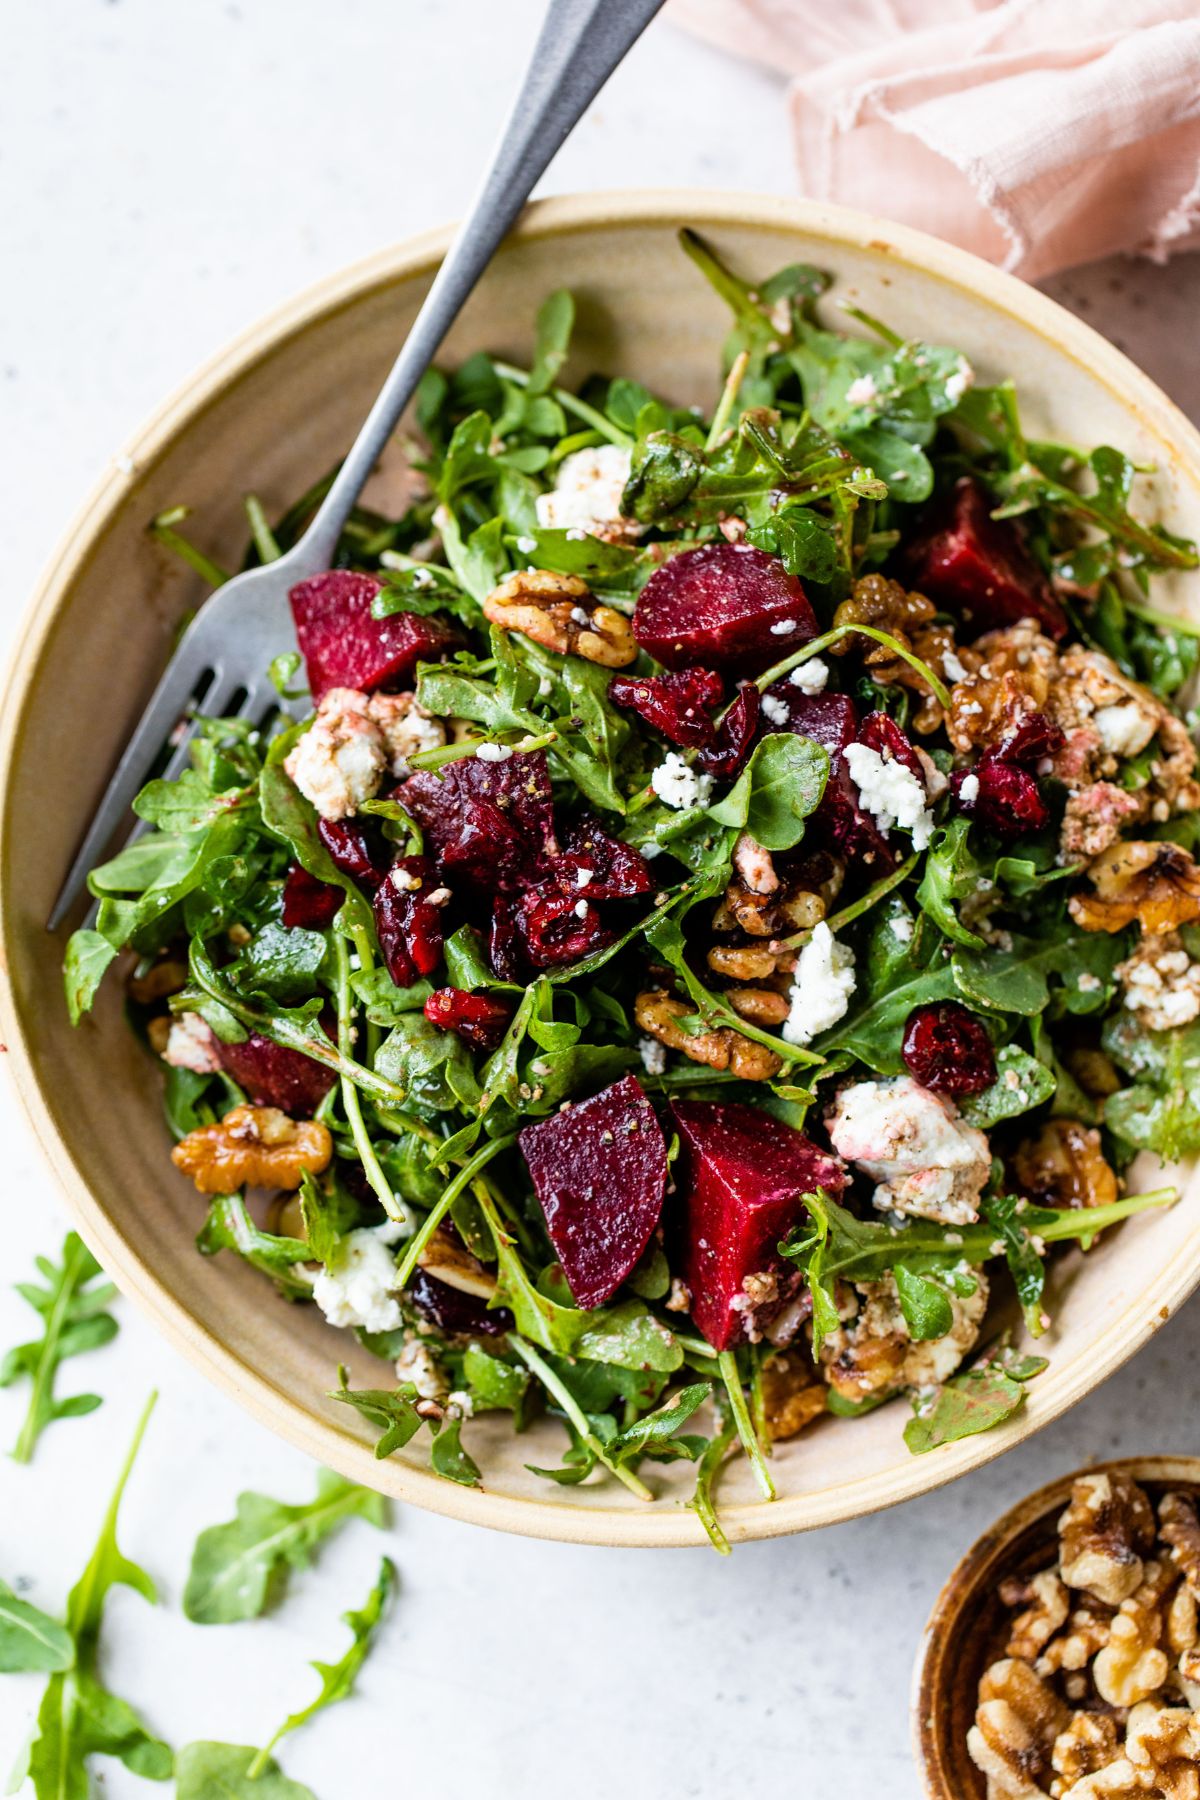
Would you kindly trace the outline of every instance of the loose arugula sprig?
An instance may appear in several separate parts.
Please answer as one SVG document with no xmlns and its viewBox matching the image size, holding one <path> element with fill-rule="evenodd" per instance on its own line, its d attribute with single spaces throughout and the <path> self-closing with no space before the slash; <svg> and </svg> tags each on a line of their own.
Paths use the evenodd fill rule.
<svg viewBox="0 0 1200 1800">
<path fill-rule="evenodd" d="M 259 1617 L 280 1595 L 289 1571 L 309 1566 L 317 1547 L 352 1518 L 361 1518 L 384 1530 L 391 1519 L 387 1499 L 328 1470 L 319 1471 L 315 1499 L 291 1505 L 251 1491 L 239 1495 L 234 1519 L 205 1529 L 196 1540 L 183 1599 L 184 1614 L 196 1624 L 222 1624 Z"/>
<path fill-rule="evenodd" d="M 35 1260 L 43 1284 L 28 1282 L 17 1284 L 17 1291 L 44 1321 L 41 1338 L 11 1348 L 0 1362 L 0 1387 L 7 1387 L 24 1377 L 32 1383 L 27 1413 L 11 1455 L 16 1462 L 29 1463 L 42 1431 L 54 1420 L 86 1416 L 101 1404 L 101 1396 L 87 1392 L 60 1399 L 55 1397 L 55 1380 L 63 1361 L 109 1343 L 118 1332 L 117 1322 L 107 1310 L 117 1292 L 109 1282 L 96 1283 L 102 1268 L 75 1232 L 65 1237 L 58 1263 L 44 1256 Z"/>
<path fill-rule="evenodd" d="M 122 1554 L 116 1538 L 119 1507 L 157 1396 L 151 1395 L 140 1419 L 88 1565 L 68 1598 L 65 1627 L 74 1647 L 74 1660 L 51 1675 L 39 1709 L 35 1735 L 13 1771 L 12 1792 L 28 1776 L 38 1800 L 88 1800 L 87 1759 L 96 1754 L 116 1757 L 133 1772 L 151 1780 L 169 1780 L 174 1760 L 169 1746 L 153 1737 L 131 1705 L 105 1688 L 98 1669 L 99 1641 L 106 1599 L 114 1585 L 131 1587 L 153 1605 L 158 1597 L 150 1575 Z"/>
</svg>

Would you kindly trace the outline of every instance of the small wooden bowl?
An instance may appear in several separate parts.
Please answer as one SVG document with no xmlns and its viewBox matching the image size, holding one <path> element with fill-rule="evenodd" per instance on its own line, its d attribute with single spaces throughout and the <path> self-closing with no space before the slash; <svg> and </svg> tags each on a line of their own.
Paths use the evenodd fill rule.
<svg viewBox="0 0 1200 1800">
<path fill-rule="evenodd" d="M 1184 1456 L 1134 1458 L 1093 1465 L 1057 1479 L 1017 1504 L 984 1534 L 956 1567 L 939 1596 L 923 1635 L 913 1677 L 912 1720 L 914 1751 L 929 1800 L 986 1800 L 986 1781 L 969 1756 L 966 1737 L 974 1719 L 979 1681 L 985 1669 L 1002 1653 L 1009 1611 L 1000 1603 L 1000 1581 L 1011 1575 L 1032 1575 L 1053 1563 L 1057 1552 L 1057 1520 L 1068 1503 L 1073 1482 L 1083 1474 L 1121 1472 L 1146 1489 L 1154 1502 L 1169 1489 L 1200 1495 L 1200 1458 Z"/>
</svg>

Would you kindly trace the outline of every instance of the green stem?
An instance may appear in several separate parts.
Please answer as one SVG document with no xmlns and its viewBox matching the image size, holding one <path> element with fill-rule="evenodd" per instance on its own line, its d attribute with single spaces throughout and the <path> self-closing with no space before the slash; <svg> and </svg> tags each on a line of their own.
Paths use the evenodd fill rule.
<svg viewBox="0 0 1200 1800">
<path fill-rule="evenodd" d="M 587 423 L 610 442 L 624 448 L 632 447 L 630 438 L 602 414 L 575 395 L 560 387 L 552 387 L 549 392 L 562 408 Z M 500 376 L 523 387 L 528 385 L 530 377 L 528 372 L 506 363 L 497 361 L 494 366 Z"/>
<path fill-rule="evenodd" d="M 340 1081 L 342 1104 L 358 1154 L 368 1181 L 388 1216 L 397 1223 L 404 1224 L 410 1233 L 416 1229 L 416 1220 L 409 1208 L 394 1193 L 380 1164 L 364 1121 L 358 1091 L 344 1072 Z M 348 1059 L 352 1048 L 353 1012 L 351 999 L 349 946 L 341 932 L 334 932 L 336 996 L 339 1050 Z"/>
<path fill-rule="evenodd" d="M 727 1349 L 718 1355 L 718 1366 L 725 1384 L 734 1421 L 745 1452 L 750 1462 L 759 1488 L 767 1502 L 775 1500 L 776 1491 L 760 1445 L 753 1430 L 735 1354 Z"/>
<path fill-rule="evenodd" d="M 483 735 L 479 737 L 418 752 L 407 759 L 411 769 L 435 770 L 448 764 L 476 754 L 481 744 L 489 742 L 498 743 L 503 741 L 498 735 Z M 545 748 L 553 744 L 560 735 L 554 729 L 536 736 L 527 735 L 508 746 L 517 755 Z"/>
<path fill-rule="evenodd" d="M 1200 625 L 1158 609 L 1121 597 L 1125 610 L 1143 621 L 1166 631 L 1188 637 L 1200 638 Z"/>
<path fill-rule="evenodd" d="M 417 1266 L 419 1256 L 433 1234 L 454 1203 L 480 1170 L 497 1155 L 515 1141 L 515 1133 L 490 1141 L 480 1148 L 449 1182 L 441 1197 L 427 1215 L 408 1244 L 397 1273 L 396 1288 L 401 1291 L 405 1289 Z"/>
<path fill-rule="evenodd" d="M 157 541 L 177 555 L 214 588 L 222 586 L 230 578 L 228 573 L 174 528 L 177 523 L 188 517 L 191 509 L 185 506 L 175 506 L 158 515 L 148 527 L 149 532 Z"/>
<path fill-rule="evenodd" d="M 891 873 L 875 884 L 856 901 L 824 920 L 833 934 L 868 911 L 882 898 L 898 886 L 913 872 L 920 859 L 920 853 L 914 853 Z M 815 926 L 798 931 L 787 938 L 773 941 L 780 947 L 800 948 L 810 940 Z"/>
<path fill-rule="evenodd" d="M 84 1269 L 90 1255 L 80 1239 L 68 1248 L 64 1258 L 62 1281 L 45 1321 L 42 1349 L 33 1379 L 28 1409 L 11 1458 L 20 1465 L 30 1463 L 38 1437 L 44 1402 L 48 1399 L 58 1364 L 58 1345 Z"/>
<path fill-rule="evenodd" d="M 438 1132 L 421 1119 L 394 1110 L 376 1106 L 375 1113 L 379 1123 L 388 1131 L 394 1135 L 416 1135 L 429 1144 L 438 1144 L 443 1141 Z"/>
<path fill-rule="evenodd" d="M 907 663 L 927 681 L 934 695 L 944 710 L 949 711 L 952 702 L 949 690 L 931 668 L 891 634 L 867 625 L 856 624 L 835 627 L 776 664 L 757 679 L 758 691 L 763 692 L 793 669 L 847 636 L 858 635 L 867 637 L 883 645 Z"/>
<path fill-rule="evenodd" d="M 750 360 L 748 351 L 743 350 L 735 357 L 728 374 L 713 418 L 705 445 L 705 453 L 712 453 L 727 427 Z"/>
<path fill-rule="evenodd" d="M 710 1441 L 697 1466 L 697 1477 L 695 1494 L 689 1505 L 699 1516 L 713 1547 L 720 1555 L 731 1554 L 731 1546 L 718 1520 L 712 1495 L 712 1490 L 721 1465 L 737 1435 L 737 1423 L 731 1416 Z"/>
<path fill-rule="evenodd" d="M 157 1390 L 152 1390 L 142 1411 L 105 1514 L 97 1544 L 114 1537 L 119 1510 L 130 1475 L 158 1397 Z M 69 1597 L 66 1622 L 68 1630 L 77 1638 L 91 1617 L 93 1609 L 93 1584 L 88 1578 L 99 1574 L 101 1559 L 94 1556 L 83 1579 Z"/>
<path fill-rule="evenodd" d="M 281 555 L 280 548 L 268 521 L 261 502 L 256 495 L 247 494 L 244 499 L 244 507 L 256 548 L 262 562 L 266 564 L 276 561 Z"/>
<path fill-rule="evenodd" d="M 562 1410 L 587 1448 L 639 1499 L 653 1501 L 653 1493 L 634 1472 L 618 1461 L 612 1460 L 592 1430 L 586 1415 L 554 1371 L 528 1343 L 514 1333 L 509 1333 L 507 1341 L 536 1376 Z"/>
</svg>

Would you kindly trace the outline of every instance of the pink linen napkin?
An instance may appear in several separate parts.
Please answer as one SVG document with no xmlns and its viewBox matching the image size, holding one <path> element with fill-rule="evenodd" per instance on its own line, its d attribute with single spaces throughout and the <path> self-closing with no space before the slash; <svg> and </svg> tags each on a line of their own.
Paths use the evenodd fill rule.
<svg viewBox="0 0 1200 1800">
<path fill-rule="evenodd" d="M 1117 251 L 1139 251 L 1161 262 L 1174 251 L 1200 246 L 1200 7 L 1195 0 L 674 0 L 667 16 L 722 46 L 787 73 L 801 189 L 807 194 L 897 218 L 949 239 L 1031 279 Z"/>
</svg>

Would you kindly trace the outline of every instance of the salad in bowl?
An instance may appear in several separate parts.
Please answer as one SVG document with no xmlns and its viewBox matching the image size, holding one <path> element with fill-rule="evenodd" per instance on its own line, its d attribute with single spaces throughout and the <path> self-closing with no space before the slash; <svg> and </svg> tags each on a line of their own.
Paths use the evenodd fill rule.
<svg viewBox="0 0 1200 1800">
<path fill-rule="evenodd" d="M 743 1450 L 769 1500 L 771 1444 L 807 1431 L 835 1432 L 894 1396 L 912 1401 L 904 1437 L 918 1454 L 1011 1416 L 1041 1368 L 1051 1263 L 1175 1191 L 1127 1192 L 1126 1170 L 1140 1150 L 1170 1161 L 1200 1148 L 1200 870 L 1193 859 L 1200 799 L 1186 696 L 1198 661 L 1196 630 L 1150 603 L 1154 575 L 1196 567 L 1195 546 L 1141 516 L 1126 456 L 1026 439 L 1012 384 L 984 385 L 954 348 L 906 340 L 860 312 L 844 332 L 827 318 L 829 276 L 796 264 L 755 285 L 686 232 L 683 246 L 734 312 L 712 414 L 683 410 L 619 374 L 561 386 L 574 309 L 565 291 L 543 302 L 529 369 L 482 354 L 421 384 L 410 498 L 396 518 L 359 508 L 331 568 L 292 591 L 297 645 L 272 665 L 281 708 L 270 720 L 194 718 L 189 767 L 138 796 L 142 834 L 90 876 L 98 914 L 67 947 L 66 999 L 77 1020 L 125 949 L 130 1020 L 162 1062 L 172 1161 L 204 1197 L 199 1249 L 242 1255 L 290 1302 L 313 1305 L 380 1357 L 379 1386 L 335 1389 L 377 1428 L 381 1457 L 425 1433 L 434 1470 L 468 1486 L 488 1480 L 471 1455 L 471 1418 L 489 1409 L 562 1421 L 563 1455 L 547 1482 L 617 1481 L 651 1501 L 658 1462 L 694 1462 L 696 1511 L 723 1548 L 714 1494 L 725 1457 Z M 273 524 L 250 497 L 251 559 L 270 559 L 295 540 L 325 491 L 322 483 Z M 215 583 L 225 574 L 181 534 L 179 508 L 151 528 Z"/>
</svg>

